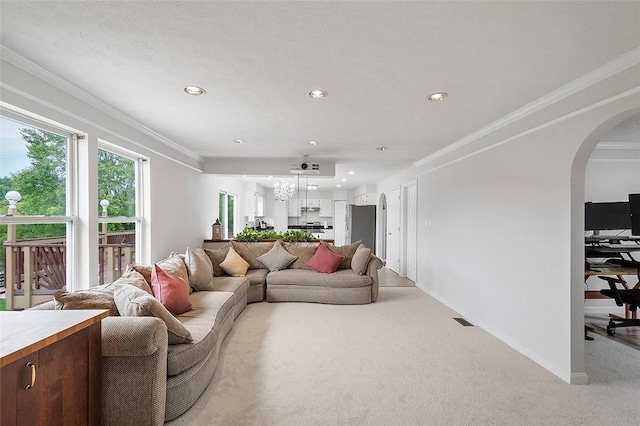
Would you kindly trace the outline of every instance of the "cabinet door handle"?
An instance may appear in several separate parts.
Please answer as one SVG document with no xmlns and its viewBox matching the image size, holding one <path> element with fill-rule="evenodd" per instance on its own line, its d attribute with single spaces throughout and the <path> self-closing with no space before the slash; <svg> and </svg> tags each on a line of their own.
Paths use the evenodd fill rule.
<svg viewBox="0 0 640 426">
<path fill-rule="evenodd" d="M 26 367 L 30 367 L 31 369 L 31 376 L 30 383 L 25 386 L 26 390 L 30 389 L 34 387 L 36 382 L 36 367 L 33 363 L 29 362 L 26 365 Z"/>
</svg>

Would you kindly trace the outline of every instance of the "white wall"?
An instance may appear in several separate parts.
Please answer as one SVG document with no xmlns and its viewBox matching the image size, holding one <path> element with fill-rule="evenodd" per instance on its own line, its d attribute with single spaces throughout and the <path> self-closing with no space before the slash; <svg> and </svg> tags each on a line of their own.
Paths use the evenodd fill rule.
<svg viewBox="0 0 640 426">
<path fill-rule="evenodd" d="M 203 220 L 200 224 L 200 231 L 201 237 L 200 244 L 202 244 L 202 239 L 212 239 L 211 226 L 219 216 L 219 192 L 222 191 L 235 195 L 237 203 L 236 207 L 237 215 L 235 223 L 235 232 L 238 233 L 244 228 L 246 218 L 244 217 L 245 189 L 245 184 L 236 177 L 220 175 L 203 174 L 200 179 L 199 193 L 198 195 L 201 199 L 201 207 L 203 216 Z"/>
<path fill-rule="evenodd" d="M 501 126 L 485 129 L 448 150 L 419 162 L 413 167 L 378 183 L 376 192 L 388 194 L 389 189 L 418 178 L 418 262 L 417 285 L 471 321 L 537 362 L 567 382 L 586 383 L 583 330 L 584 204 L 584 172 L 590 152 L 606 131 L 640 107 L 640 74 L 637 64 L 633 70 L 609 74 L 595 84 L 583 78 L 581 90 L 572 86 L 540 103 L 541 107 L 526 106 L 527 114 L 515 114 Z"/>
</svg>

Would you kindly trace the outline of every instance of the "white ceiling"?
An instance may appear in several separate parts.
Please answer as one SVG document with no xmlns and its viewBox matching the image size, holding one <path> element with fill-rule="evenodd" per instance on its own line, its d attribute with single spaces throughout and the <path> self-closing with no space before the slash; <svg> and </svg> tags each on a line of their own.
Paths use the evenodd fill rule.
<svg viewBox="0 0 640 426">
<path fill-rule="evenodd" d="M 310 153 L 311 159 L 336 161 L 336 183 L 347 177 L 344 188 L 377 181 L 393 172 L 398 171 L 600 66 L 640 46 L 640 2 L 324 2 L 120 2 L 87 2 L 0 1 L 0 44 L 61 77 L 188 150 L 203 157 L 252 158 L 297 158 Z M 187 96 L 182 90 L 187 83 L 203 86 L 208 94 L 198 97 Z M 446 102 L 432 103 L 425 101 L 426 94 L 442 90 L 450 93 Z M 313 88 L 326 89 L 329 96 L 315 101 L 306 94 Z M 317 147 L 308 146 L 309 139 L 321 142 Z M 376 151 L 377 146 L 389 146 L 388 152 Z M 238 137 L 247 141 L 244 145 L 233 144 Z"/>
</svg>

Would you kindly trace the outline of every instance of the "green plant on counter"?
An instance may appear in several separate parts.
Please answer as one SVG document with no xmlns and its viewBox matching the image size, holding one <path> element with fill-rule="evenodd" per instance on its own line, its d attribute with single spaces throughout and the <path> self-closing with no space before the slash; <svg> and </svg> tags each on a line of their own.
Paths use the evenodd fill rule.
<svg viewBox="0 0 640 426">
<path fill-rule="evenodd" d="M 260 240 L 261 238 L 261 232 L 250 228 L 249 227 L 245 227 L 242 231 L 235 236 L 236 241 L 252 242 L 256 242 Z"/>
<path fill-rule="evenodd" d="M 302 230 L 289 230 L 282 234 L 282 239 L 288 242 L 301 242 L 308 241 L 314 239 L 314 236 L 310 233 L 306 231 Z"/>
<path fill-rule="evenodd" d="M 251 242 L 257 242 L 263 240 L 273 240 L 282 239 L 288 242 L 301 242 L 313 240 L 314 236 L 310 233 L 304 230 L 289 230 L 283 233 L 281 233 L 271 230 L 260 231 L 247 227 L 245 227 L 240 233 L 235 236 L 236 241 Z"/>
</svg>

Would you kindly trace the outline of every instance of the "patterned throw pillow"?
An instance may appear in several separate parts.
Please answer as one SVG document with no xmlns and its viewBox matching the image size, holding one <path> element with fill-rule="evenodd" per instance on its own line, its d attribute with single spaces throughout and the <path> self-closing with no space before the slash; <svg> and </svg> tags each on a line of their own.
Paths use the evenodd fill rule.
<svg viewBox="0 0 640 426">
<path fill-rule="evenodd" d="M 209 257 L 202 248 L 191 249 L 187 247 L 184 260 L 188 273 L 190 285 L 197 290 L 204 290 L 208 289 L 209 283 L 213 276 L 214 272 L 212 263 Z"/>
<path fill-rule="evenodd" d="M 231 247 L 224 261 L 219 266 L 225 271 L 227 275 L 238 277 L 246 276 L 246 273 L 249 267 L 249 263 L 246 261 Z"/>
<path fill-rule="evenodd" d="M 164 321 L 167 327 L 169 344 L 175 344 L 186 343 L 192 341 L 191 333 L 157 300 L 152 296 L 143 291 L 132 286 L 120 285 L 115 288 L 114 296 L 115 302 L 122 316 L 153 316 L 159 318 Z"/>
<path fill-rule="evenodd" d="M 306 265 L 308 268 L 321 273 L 332 273 L 336 271 L 340 263 L 344 260 L 344 256 L 339 255 L 334 253 L 324 246 L 325 245 L 319 244 L 316 252 Z"/>
<path fill-rule="evenodd" d="M 357 249 L 352 259 L 351 264 L 351 268 L 356 274 L 361 275 L 365 274 L 370 258 L 372 252 L 370 248 L 367 248 L 364 244 L 360 244 Z"/>
</svg>

